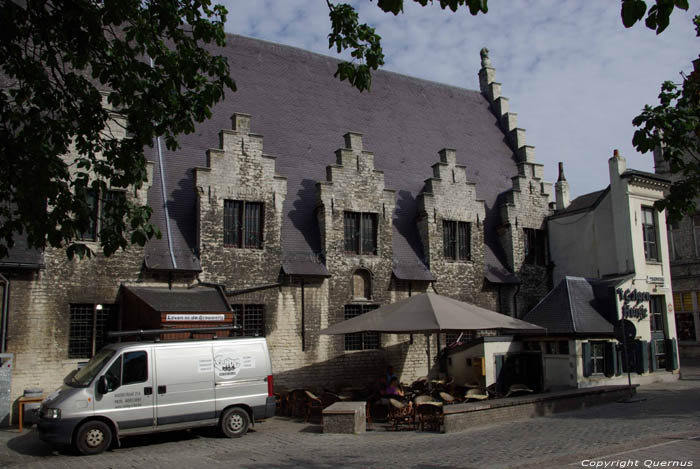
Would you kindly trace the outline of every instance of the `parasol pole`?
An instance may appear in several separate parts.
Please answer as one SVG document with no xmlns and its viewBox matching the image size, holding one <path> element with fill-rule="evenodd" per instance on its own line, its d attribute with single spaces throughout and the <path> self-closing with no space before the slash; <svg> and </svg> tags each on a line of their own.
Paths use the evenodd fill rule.
<svg viewBox="0 0 700 469">
<path fill-rule="evenodd" d="M 426 343 L 427 363 L 427 374 L 428 382 L 430 382 L 430 367 L 431 363 L 430 350 L 430 333 L 426 333 Z"/>
</svg>

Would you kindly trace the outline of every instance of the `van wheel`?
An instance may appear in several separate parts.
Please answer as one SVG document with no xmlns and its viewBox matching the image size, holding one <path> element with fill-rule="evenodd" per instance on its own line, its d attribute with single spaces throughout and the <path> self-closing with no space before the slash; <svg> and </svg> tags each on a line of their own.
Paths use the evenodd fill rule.
<svg viewBox="0 0 700 469">
<path fill-rule="evenodd" d="M 82 424 L 77 431 L 75 445 L 79 452 L 86 455 L 92 455 L 101 453 L 111 445 L 112 437 L 112 432 L 108 425 L 103 422 L 97 420 L 93 420 Z"/>
<path fill-rule="evenodd" d="M 249 427 L 250 421 L 248 414 L 244 409 L 238 407 L 234 407 L 225 411 L 221 419 L 220 426 L 224 435 L 230 438 L 237 438 L 241 437 L 247 433 Z"/>
</svg>

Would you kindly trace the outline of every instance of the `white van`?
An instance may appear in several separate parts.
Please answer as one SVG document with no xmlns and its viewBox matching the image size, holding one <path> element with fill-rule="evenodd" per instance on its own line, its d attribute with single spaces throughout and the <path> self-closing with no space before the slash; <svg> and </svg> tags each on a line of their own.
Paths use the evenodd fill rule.
<svg viewBox="0 0 700 469">
<path fill-rule="evenodd" d="M 245 434 L 253 421 L 273 416 L 275 411 L 272 370 L 267 344 L 264 338 L 220 338 L 215 340 L 194 340 L 183 342 L 147 342 L 111 344 L 103 348 L 82 368 L 67 375 L 63 386 L 47 397 L 40 408 L 39 435 L 42 440 L 50 443 L 73 444 L 82 454 L 97 454 L 108 448 L 113 440 L 132 435 L 197 427 L 218 425 L 227 437 L 239 437 Z"/>
</svg>

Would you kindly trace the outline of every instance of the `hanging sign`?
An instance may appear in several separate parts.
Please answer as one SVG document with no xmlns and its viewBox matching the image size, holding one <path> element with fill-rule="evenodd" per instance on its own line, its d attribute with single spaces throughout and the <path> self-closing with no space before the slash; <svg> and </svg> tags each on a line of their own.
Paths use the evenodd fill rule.
<svg viewBox="0 0 700 469">
<path fill-rule="evenodd" d="M 617 288 L 616 292 L 620 301 L 623 303 L 621 311 L 623 319 L 633 318 L 639 320 L 645 319 L 647 317 L 648 309 L 642 302 L 649 302 L 651 298 L 650 292 L 641 292 L 635 289 L 633 290 L 628 289 L 624 290 Z"/>
<path fill-rule="evenodd" d="M 647 279 L 647 283 L 652 284 L 664 285 L 664 277 L 650 276 L 648 276 Z"/>
<path fill-rule="evenodd" d="M 166 314 L 166 321 L 184 321 L 188 322 L 197 321 L 225 321 L 225 314 Z"/>
</svg>

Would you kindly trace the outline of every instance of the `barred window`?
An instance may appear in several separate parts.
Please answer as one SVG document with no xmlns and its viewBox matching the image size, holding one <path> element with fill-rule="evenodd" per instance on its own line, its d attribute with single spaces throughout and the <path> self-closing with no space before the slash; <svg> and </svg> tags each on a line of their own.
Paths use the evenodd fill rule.
<svg viewBox="0 0 700 469">
<path fill-rule="evenodd" d="M 346 211 L 344 214 L 344 248 L 345 252 L 357 254 L 366 254 L 377 255 L 377 214 L 373 213 L 363 213 Z"/>
<path fill-rule="evenodd" d="M 234 247 L 243 248 L 262 249 L 263 245 L 263 232 L 264 204 L 259 202 L 252 202 L 232 200 L 224 200 L 224 245 Z"/>
<path fill-rule="evenodd" d="M 471 260 L 471 223 L 465 222 L 443 220 L 443 249 L 445 258 L 453 260 Z"/>
<path fill-rule="evenodd" d="M 652 207 L 642 207 L 642 221 L 643 239 L 645 258 L 648 261 L 658 261 L 659 259 L 657 245 L 657 238 L 654 211 Z"/>
<path fill-rule="evenodd" d="M 675 311 L 676 326 L 679 341 L 697 341 L 695 329 L 693 297 L 696 292 L 675 292 L 673 295 Z"/>
<path fill-rule="evenodd" d="M 361 350 L 376 349 L 380 348 L 380 340 L 379 333 L 375 332 L 359 332 L 357 333 L 345 334 L 345 351 Z M 345 306 L 345 310 L 344 319 L 347 320 L 378 308 L 379 304 L 353 304 Z"/>
<path fill-rule="evenodd" d="M 115 326 L 117 309 L 115 304 L 106 304 L 102 305 L 102 309 L 97 309 L 95 304 L 70 304 L 70 316 L 68 354 L 69 358 L 91 358 L 93 353 L 93 347 L 95 352 L 99 351 L 107 342 L 107 332 Z M 95 332 L 93 336 L 93 327 Z"/>
<path fill-rule="evenodd" d="M 236 336 L 259 337 L 265 337 L 264 305 L 258 304 L 231 304 L 235 319 L 235 324 L 242 327 L 234 333 Z"/>
<path fill-rule="evenodd" d="M 460 343 L 466 343 L 472 341 L 476 337 L 475 331 L 471 330 L 459 332 L 450 332 L 446 333 L 446 345 L 449 346 L 456 343 L 459 340 Z"/>
<path fill-rule="evenodd" d="M 525 228 L 524 231 L 524 250 L 525 258 L 524 260 L 525 264 L 545 266 L 546 262 L 546 235 L 544 230 Z"/>
</svg>

